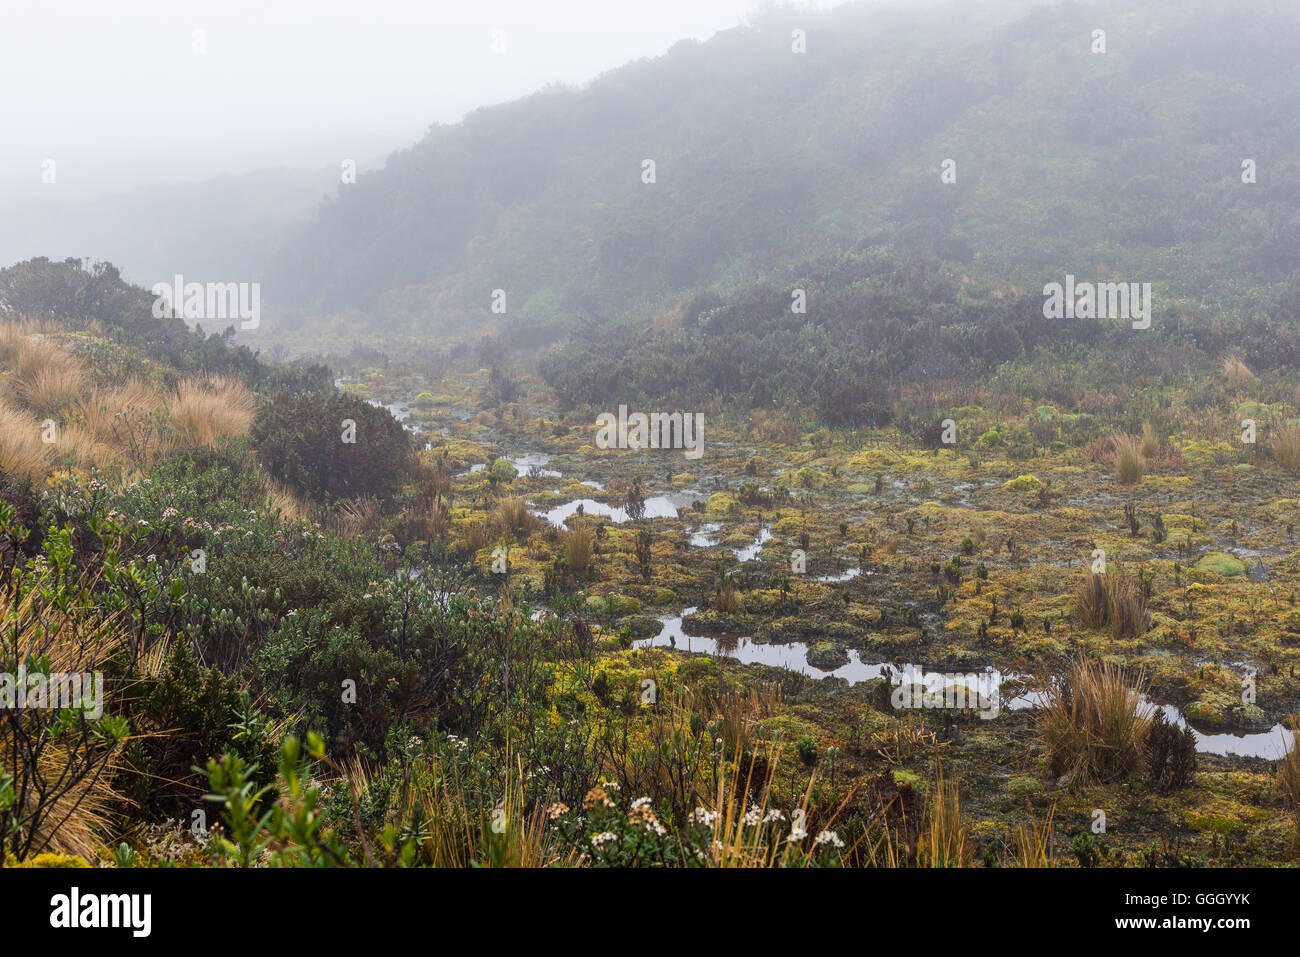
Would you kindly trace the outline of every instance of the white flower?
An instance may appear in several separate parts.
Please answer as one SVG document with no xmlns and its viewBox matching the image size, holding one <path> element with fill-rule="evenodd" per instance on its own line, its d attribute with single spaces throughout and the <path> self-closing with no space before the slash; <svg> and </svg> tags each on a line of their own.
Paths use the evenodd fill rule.
<svg viewBox="0 0 1300 957">
<path fill-rule="evenodd" d="M 807 835 L 806 829 L 802 825 L 796 824 L 792 826 L 791 832 L 787 840 L 791 843 L 801 842 Z"/>
<path fill-rule="evenodd" d="M 752 805 L 743 818 L 745 826 L 755 826 L 759 824 L 761 820 L 761 809 L 756 805 Z"/>
<path fill-rule="evenodd" d="M 593 847 L 599 847 L 606 843 L 617 840 L 617 835 L 611 832 L 602 832 L 592 836 L 591 841 Z"/>
<path fill-rule="evenodd" d="M 697 807 L 691 814 L 691 822 L 703 825 L 707 827 L 711 827 L 717 818 L 717 812 L 701 807 Z"/>
<path fill-rule="evenodd" d="M 769 810 L 763 819 L 763 823 L 772 823 L 784 820 L 786 818 L 781 810 L 774 808 Z"/>
<path fill-rule="evenodd" d="M 650 797 L 641 797 L 634 800 L 631 805 L 632 809 L 649 806 L 651 802 Z"/>
<path fill-rule="evenodd" d="M 814 844 L 830 844 L 836 848 L 840 848 L 844 847 L 844 843 L 835 831 L 824 830 L 817 835 Z"/>
</svg>

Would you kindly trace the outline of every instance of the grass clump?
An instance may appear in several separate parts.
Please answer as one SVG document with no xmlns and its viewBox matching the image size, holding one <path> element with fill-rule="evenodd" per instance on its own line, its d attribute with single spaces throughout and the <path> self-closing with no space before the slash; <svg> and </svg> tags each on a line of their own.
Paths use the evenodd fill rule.
<svg viewBox="0 0 1300 957">
<path fill-rule="evenodd" d="M 1140 483 L 1147 470 L 1147 459 L 1142 450 L 1142 441 L 1127 435 L 1116 435 L 1113 439 L 1114 459 L 1117 478 L 1122 484 L 1129 485 Z"/>
<path fill-rule="evenodd" d="M 1143 764 L 1147 739 L 1152 723 L 1152 707 L 1143 701 L 1139 688 L 1142 678 L 1132 682 L 1120 667 L 1111 663 L 1079 659 L 1068 674 L 1049 689 L 1047 704 L 1040 719 L 1039 730 L 1051 775 L 1063 783 L 1083 783 L 1115 781 L 1126 777 Z"/>
<path fill-rule="evenodd" d="M 1140 582 L 1126 575 L 1116 572 L 1097 573 L 1090 567 L 1086 567 L 1081 582 L 1072 599 L 1072 610 L 1077 620 L 1086 628 L 1108 628 L 1117 639 L 1135 638 L 1146 632 L 1148 619 L 1147 596 Z"/>
</svg>

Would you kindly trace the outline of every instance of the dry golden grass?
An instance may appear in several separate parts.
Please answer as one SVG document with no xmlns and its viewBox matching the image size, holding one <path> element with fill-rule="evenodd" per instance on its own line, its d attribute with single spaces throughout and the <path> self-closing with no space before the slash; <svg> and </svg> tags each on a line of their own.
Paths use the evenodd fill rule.
<svg viewBox="0 0 1300 957">
<path fill-rule="evenodd" d="M 28 412 L 0 404 L 0 471 L 19 476 L 35 481 L 45 476 L 50 469 L 54 447 L 42 441 L 42 430 L 40 422 Z"/>
<path fill-rule="evenodd" d="M 34 331 L 36 327 L 30 325 L 0 324 L 0 365 L 5 371 L 0 377 L 0 400 L 27 408 L 40 418 L 49 416 L 59 418 L 84 397 L 89 386 L 87 375 L 81 362 L 71 353 Z"/>
<path fill-rule="evenodd" d="M 148 416 L 165 406 L 163 397 L 147 385 L 136 380 L 130 380 L 118 388 L 93 390 L 77 404 L 77 412 L 87 428 L 99 438 L 106 441 L 117 439 L 132 422 Z"/>
<path fill-rule="evenodd" d="M 1083 580 L 1072 598 L 1072 611 L 1080 623 L 1086 628 L 1102 628 L 1109 622 L 1109 601 L 1105 575 L 1095 573 L 1090 566 L 1084 569 Z"/>
<path fill-rule="evenodd" d="M 1154 428 L 1150 422 L 1145 422 L 1142 427 L 1140 441 L 1140 450 L 1142 455 L 1149 460 L 1158 458 L 1161 446 L 1160 439 Z"/>
<path fill-rule="evenodd" d="M 1256 377 L 1240 357 L 1235 355 L 1228 355 L 1222 360 L 1221 370 L 1225 380 L 1229 386 L 1235 389 L 1245 388 L 1255 381 Z"/>
<path fill-rule="evenodd" d="M 1132 681 L 1117 665 L 1082 658 L 1075 662 L 1067 676 L 1049 689 L 1047 703 L 1039 719 L 1039 730 L 1047 756 L 1050 774 L 1064 782 L 1106 782 L 1121 779 L 1139 768 L 1152 719 L 1152 707 L 1143 701 L 1140 692 L 1141 676 Z"/>
<path fill-rule="evenodd" d="M 1271 446 L 1273 456 L 1280 466 L 1292 472 L 1300 473 L 1300 423 L 1287 423 L 1277 428 L 1273 435 Z"/>
<path fill-rule="evenodd" d="M 1072 611 L 1081 624 L 1088 628 L 1108 628 L 1115 637 L 1122 640 L 1138 637 L 1146 633 L 1148 617 L 1147 600 L 1140 581 L 1112 569 L 1104 574 L 1095 573 L 1089 565 L 1084 568 L 1083 578 L 1071 601 Z"/>
<path fill-rule="evenodd" d="M 918 848 L 918 864 L 935 868 L 966 867 L 970 864 L 974 849 L 962 819 L 958 782 L 956 778 L 946 777 L 940 769 L 928 798 Z"/>
<path fill-rule="evenodd" d="M 118 448 L 98 440 L 94 433 L 75 425 L 68 425 L 57 428 L 57 441 L 54 446 L 56 460 L 60 464 L 67 466 L 93 467 L 106 471 L 120 464 L 123 456 Z"/>
<path fill-rule="evenodd" d="M 88 392 L 88 380 L 78 363 L 56 359 L 36 368 L 27 376 L 16 376 L 14 386 L 18 398 L 37 416 L 58 416 L 73 408 Z M 60 352 L 51 355 L 67 356 Z"/>
<path fill-rule="evenodd" d="M 273 480 L 266 479 L 263 483 L 269 506 L 274 510 L 278 510 L 282 517 L 288 520 L 306 519 L 309 515 L 309 510 L 302 500 L 291 491 Z"/>
<path fill-rule="evenodd" d="M 471 800 L 456 767 L 444 764 L 437 753 L 414 759 L 400 786 L 391 792 L 385 785 L 390 817 L 403 821 L 419 820 L 422 825 L 417 854 L 420 861 L 428 866 L 456 868 L 481 867 L 530 868 L 578 865 L 579 850 L 559 844 L 551 827 L 544 802 L 537 802 L 530 812 L 524 797 L 524 774 L 521 766 L 507 767 L 508 779 L 501 802 L 494 808 L 481 807 Z M 361 802 L 373 785 L 361 760 L 353 759 L 348 768 L 347 780 L 355 800 Z M 393 865 L 392 850 L 379 845 L 375 853 L 389 856 L 385 863 Z"/>
<path fill-rule="evenodd" d="M 741 612 L 743 608 L 743 599 L 740 592 L 731 582 L 727 582 L 716 592 L 713 601 L 714 610 L 726 614 L 736 614 Z"/>
<path fill-rule="evenodd" d="M 124 799 L 111 787 L 122 745 L 112 745 L 98 757 L 91 757 L 77 730 L 55 733 L 50 709 L 13 710 L 0 721 L 0 769 L 18 778 L 14 788 L 20 796 L 19 814 L 26 819 L 26 835 L 35 834 L 28 856 L 48 851 L 77 855 L 92 861 L 110 824 L 110 812 Z M 19 598 L 10 591 L 0 592 L 0 621 L 9 651 L 20 661 L 42 657 L 51 673 L 90 673 L 102 670 L 126 635 L 115 620 L 98 617 L 93 611 L 75 603 L 67 610 L 39 599 L 40 591 L 34 588 Z M 8 763 L 17 760 L 22 768 Z"/>
<path fill-rule="evenodd" d="M 181 383 L 168 403 L 168 414 L 173 433 L 173 446 L 194 446 L 211 445 L 222 439 L 236 438 L 247 433 L 253 421 L 254 405 L 252 394 L 240 383 L 216 376 L 205 380 L 189 380 Z"/>
<path fill-rule="evenodd" d="M 508 531 L 517 533 L 521 532 L 526 533 L 532 532 L 540 526 L 540 521 L 530 510 L 524 496 L 515 496 L 500 500 L 497 509 L 497 519 L 502 528 Z"/>
<path fill-rule="evenodd" d="M 1135 484 L 1141 481 L 1147 471 L 1147 461 L 1142 451 L 1140 441 L 1130 436 L 1118 434 L 1113 437 L 1114 458 L 1117 477 L 1122 484 Z"/>
<path fill-rule="evenodd" d="M 572 529 L 564 536 L 562 553 L 568 568 L 576 572 L 584 571 L 591 563 L 594 556 L 594 546 L 595 536 L 583 520 L 579 519 L 573 523 Z"/>
<path fill-rule="evenodd" d="M 1289 750 L 1278 763 L 1275 779 L 1275 784 L 1286 800 L 1292 814 L 1294 830 L 1293 840 L 1296 846 L 1300 849 L 1300 716 L 1292 716 L 1289 722 L 1291 742 Z"/>
<path fill-rule="evenodd" d="M 1046 820 L 1041 823 L 1034 819 L 1028 828 L 1022 822 L 1016 826 L 1015 853 L 1012 859 L 1012 866 L 1027 868 L 1051 868 L 1053 864 L 1054 814 L 1054 803 Z"/>
</svg>

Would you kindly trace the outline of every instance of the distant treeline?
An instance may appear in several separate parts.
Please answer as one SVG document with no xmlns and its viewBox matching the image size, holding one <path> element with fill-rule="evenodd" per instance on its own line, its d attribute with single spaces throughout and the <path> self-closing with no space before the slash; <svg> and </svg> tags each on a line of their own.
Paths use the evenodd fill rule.
<svg viewBox="0 0 1300 957">
<path fill-rule="evenodd" d="M 1157 378 L 1210 368 L 1228 352 L 1240 356 L 1257 372 L 1300 366 L 1300 329 L 1295 320 L 1296 297 L 1285 289 L 1250 316 L 1230 317 L 1157 298 L 1152 328 L 1134 331 L 1128 323 L 1105 319 L 1045 319 L 1041 288 L 972 299 L 953 272 L 925 256 L 874 249 L 843 258 L 785 286 L 755 284 L 724 300 L 718 293 L 700 294 L 686 307 L 680 329 L 663 333 L 627 325 L 610 328 L 593 321 L 541 361 L 541 373 L 565 404 L 610 407 L 621 402 L 656 403 L 682 407 L 714 399 L 751 408 L 789 406 L 804 409 L 828 425 L 881 425 L 891 420 L 896 399 L 905 385 L 941 380 L 978 381 L 1002 364 L 1043 351 L 1065 363 L 1099 354 L 1123 360 L 1124 367 Z M 792 309 L 794 289 L 804 289 L 808 309 L 803 315 Z"/>
</svg>

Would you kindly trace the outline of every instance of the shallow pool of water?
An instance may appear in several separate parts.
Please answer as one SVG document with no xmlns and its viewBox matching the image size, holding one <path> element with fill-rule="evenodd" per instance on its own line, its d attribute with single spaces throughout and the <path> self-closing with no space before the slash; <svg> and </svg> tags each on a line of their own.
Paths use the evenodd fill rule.
<svg viewBox="0 0 1300 957">
<path fill-rule="evenodd" d="M 622 523 L 630 520 L 625 508 L 603 504 L 591 499 L 584 499 L 571 500 L 540 513 L 551 524 L 557 527 L 564 527 L 567 520 L 578 512 L 580 508 L 583 514 L 604 516 L 616 523 Z M 672 496 L 661 495 L 646 497 L 644 517 L 649 519 L 677 517 L 679 508 L 690 501 L 690 496 Z"/>
<path fill-rule="evenodd" d="M 761 552 L 764 544 L 772 538 L 770 527 L 762 526 L 759 531 L 753 543 L 746 547 L 732 550 L 738 561 L 742 563 L 756 559 Z"/>
<path fill-rule="evenodd" d="M 909 668 L 940 671 L 906 663 L 864 662 L 855 649 L 847 649 L 848 663 L 832 670 L 823 670 L 808 662 L 809 647 L 804 641 L 775 644 L 755 642 L 751 637 L 719 637 L 688 635 L 683 631 L 683 619 L 698 610 L 691 606 L 679 616 L 662 617 L 660 632 L 654 637 L 634 642 L 634 648 L 667 647 L 682 651 L 728 657 L 745 664 L 761 664 L 805 674 L 816 680 L 831 677 L 845 680 L 850 684 L 902 674 Z M 1277 760 L 1289 750 L 1292 734 L 1279 724 L 1268 731 L 1253 733 L 1208 733 L 1193 727 L 1197 740 L 1197 752 Z M 975 682 L 989 680 L 980 676 L 996 676 L 999 685 L 1015 681 L 1012 693 L 1004 693 L 1000 705 L 1003 710 L 1015 711 L 1044 706 L 1047 700 L 1046 692 L 1027 685 L 1028 677 L 1014 673 L 1000 674 L 989 667 L 981 671 L 962 672 L 965 684 L 976 691 Z M 1173 705 L 1158 705 L 1166 718 L 1180 728 L 1188 724 L 1180 709 Z"/>
</svg>

